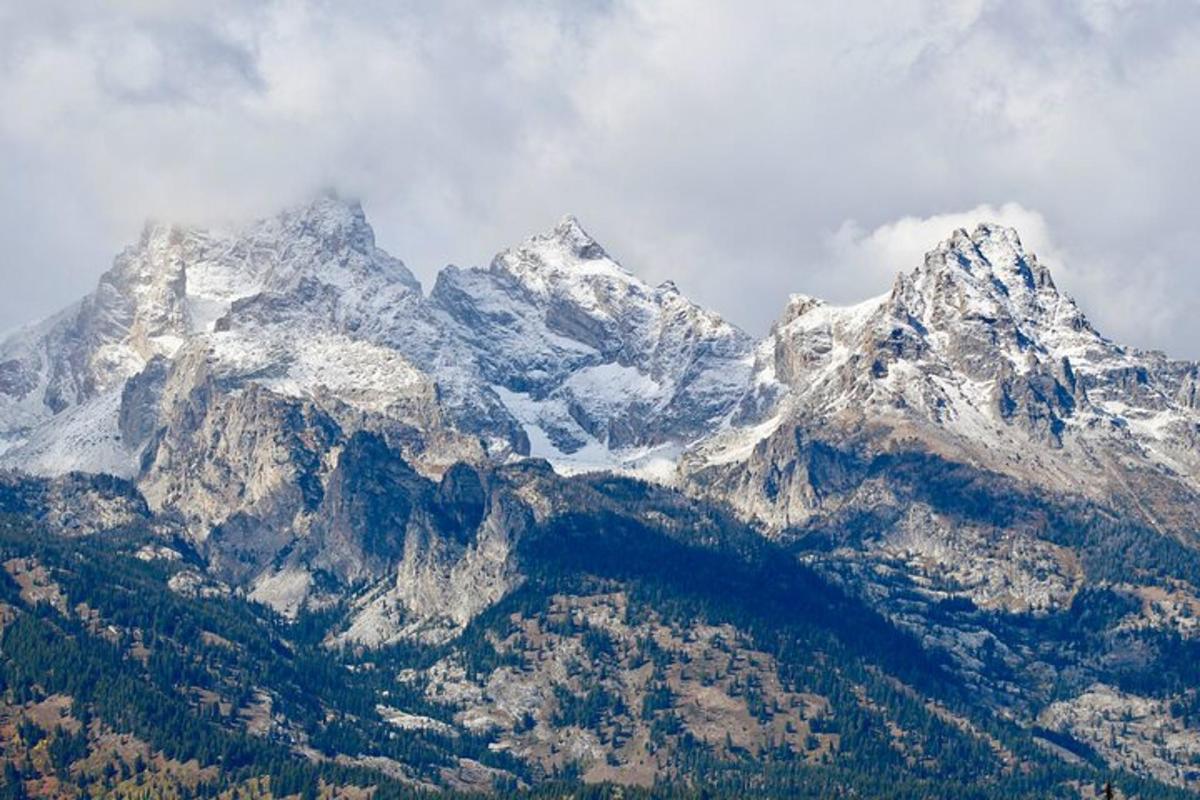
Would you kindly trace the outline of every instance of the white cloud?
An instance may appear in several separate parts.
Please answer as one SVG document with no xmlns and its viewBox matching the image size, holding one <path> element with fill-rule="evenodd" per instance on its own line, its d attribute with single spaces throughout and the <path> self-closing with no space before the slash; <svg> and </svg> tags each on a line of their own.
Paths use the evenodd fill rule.
<svg viewBox="0 0 1200 800">
<path fill-rule="evenodd" d="M 1026 250 L 1037 254 L 1041 262 L 1051 266 L 1055 274 L 1066 273 L 1067 259 L 1053 241 L 1045 219 L 1040 213 L 1010 202 L 997 207 L 984 204 L 966 211 L 937 214 L 927 217 L 906 216 L 867 231 L 853 220 L 846 221 L 827 239 L 832 274 L 837 275 L 837 295 L 852 299 L 861 294 L 863 286 L 888 285 L 899 271 L 909 271 L 922 263 L 925 254 L 956 229 L 972 230 L 980 223 L 993 223 L 1016 229 Z"/>
<path fill-rule="evenodd" d="M 1032 0 L 889 0 L 867 4 L 772 0 L 751 6 L 714 0 L 603 0 L 565 5 L 542 0 L 412 4 L 286 0 L 96 4 L 0 0 L 0 239 L 4 244 L 0 329 L 55 308 L 85 291 L 146 215 L 192 220 L 266 212 L 329 185 L 362 197 L 382 242 L 426 279 L 444 262 L 473 263 L 571 211 L 634 270 L 655 281 L 667 278 L 752 330 L 763 331 L 792 290 L 851 300 L 887 288 L 893 274 L 950 232 L 959 209 L 1008 215 L 1105 331 L 1130 341 L 1200 357 L 1200 269 L 1192 210 L 1199 203 L 1200 7 L 1188 0 L 1036 2 Z"/>
</svg>

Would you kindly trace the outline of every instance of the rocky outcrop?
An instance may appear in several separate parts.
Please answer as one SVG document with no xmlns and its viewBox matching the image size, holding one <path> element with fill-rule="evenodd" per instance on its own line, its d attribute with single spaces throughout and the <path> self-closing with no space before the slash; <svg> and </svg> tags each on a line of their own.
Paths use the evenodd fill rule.
<svg viewBox="0 0 1200 800">
<path fill-rule="evenodd" d="M 410 525 L 440 528 L 440 519 L 435 510 L 435 485 L 421 476 L 377 435 L 361 432 L 352 435 L 341 448 L 336 465 L 325 480 L 325 490 L 306 544 L 308 562 L 313 568 L 327 570 L 348 585 L 384 576 L 403 554 Z"/>
<path fill-rule="evenodd" d="M 327 456 L 342 434 L 335 421 L 310 403 L 282 397 L 253 385 L 236 394 L 222 394 L 208 381 L 193 388 L 183 405 L 147 446 L 140 486 L 153 507 L 182 515 L 195 541 L 208 543 L 216 570 L 232 581 L 253 575 L 291 543 L 309 515 L 315 512 L 324 497 L 323 475 Z"/>
<path fill-rule="evenodd" d="M 170 374 L 171 362 L 163 357 L 157 356 L 148 362 L 143 370 L 129 379 L 122 388 L 118 419 L 118 428 L 125 444 L 132 448 L 139 448 L 153 437 L 160 424 L 159 416 L 163 390 Z"/>
<path fill-rule="evenodd" d="M 872 610 L 854 620 L 905 629 L 990 713 L 1031 725 L 1039 718 L 1094 740 L 1092 683 L 1136 678 L 1158 697 L 1187 701 L 1168 665 L 1191 664 L 1200 608 L 1200 366 L 1119 346 L 1101 336 L 1012 231 L 988 225 L 954 233 L 881 297 L 843 308 L 798 294 L 759 343 L 666 285 L 651 288 L 623 269 L 573 218 L 500 254 L 485 268 L 443 270 L 428 297 L 404 265 L 381 250 L 358 205 L 326 197 L 271 219 L 222 233 L 151 224 L 81 304 L 0 344 L 0 462 L 54 478 L 0 477 L 0 508 L 69 535 L 128 528 L 171 536 L 171 552 L 189 564 L 170 584 L 180 594 L 244 595 L 290 617 L 324 609 L 328 646 L 377 647 L 404 640 L 447 645 L 516 589 L 571 574 L 580 610 L 610 606 L 584 598 L 632 576 L 734 588 L 748 608 L 768 597 L 778 618 L 808 607 L 815 623 L 844 622 L 823 603 L 832 583 Z M 605 643 L 562 618 L 526 617 L 517 633 L 506 611 L 488 646 L 507 653 L 568 646 L 518 675 L 513 667 L 445 681 L 488 709 L 462 725 L 500 725 L 510 746 L 542 748 L 546 766 L 563 767 L 562 748 L 580 748 L 597 777 L 630 775 L 598 760 L 641 749 L 603 744 L 590 729 L 563 738 L 552 718 L 536 719 L 549 671 L 565 670 L 589 641 L 598 674 L 607 674 Z M 748 722 L 751 686 L 734 680 L 715 696 L 709 678 L 680 668 L 670 679 L 696 701 L 688 723 L 722 738 L 729 720 L 742 720 L 742 747 L 790 738 L 820 759 L 836 750 L 830 738 L 811 749 L 784 720 Z M 630 680 L 647 678 L 632 650 L 655 649 L 635 620 L 606 626 L 627 639 Z M 1158 699 L 1144 707 L 1150 731 L 1179 731 L 1162 720 L 1172 706 Z M 621 685 L 631 701 L 663 694 L 659 686 Z M 1180 781 L 1177 747 L 1156 774 Z M 157 560 L 167 545 L 137 540 L 138 552 Z M 1120 762 L 1129 752 L 1112 745 L 1098 750 Z M 704 660 L 726 662 L 717 639 Z M 596 472 L 635 473 L 653 484 Z"/>
<path fill-rule="evenodd" d="M 346 629 L 335 638 L 338 643 L 377 646 L 408 637 L 441 643 L 457 633 L 480 613 L 504 597 L 524 579 L 515 556 L 516 545 L 532 523 L 533 512 L 517 492 L 511 475 L 483 474 L 464 464 L 449 470 L 436 485 L 404 469 L 393 460 L 393 469 L 384 473 L 400 479 L 377 494 L 368 489 L 366 501 L 375 503 L 370 513 L 376 522 L 349 539 L 370 542 L 385 531 L 390 575 L 377 582 L 358 598 Z M 336 552 L 338 542 L 325 540 L 319 552 Z M 366 486 L 382 488 L 376 469 L 376 475 Z M 356 483 L 349 483 L 350 491 L 359 496 L 363 491 Z M 351 526 L 368 521 L 355 514 Z M 346 544 L 351 550 L 360 545 Z"/>
<path fill-rule="evenodd" d="M 126 481 L 109 476 L 74 473 L 53 478 L 33 478 L 19 473 L 3 471 L 0 475 L 0 514 L 25 517 L 35 520 L 55 533 L 69 536 L 86 535 L 151 523 L 153 514 L 134 485 Z"/>
<path fill-rule="evenodd" d="M 1118 505 L 1132 504 L 1147 522 L 1185 530 L 1200 520 L 1195 514 L 1180 514 L 1200 492 L 1200 463 L 1191 444 L 1199 419 L 1189 401 L 1191 366 L 1169 363 L 1160 354 L 1132 352 L 1098 335 L 1072 300 L 1058 290 L 1046 268 L 1024 249 L 1014 231 L 981 224 L 974 232 L 959 231 L 928 254 L 922 266 L 898 278 L 888 295 L 844 309 L 797 295 L 755 354 L 755 376 L 732 426 L 696 446 L 680 461 L 685 480 L 700 494 L 725 498 L 749 516 L 777 529 L 800 523 L 832 502 L 807 479 L 813 440 L 836 450 L 859 449 L 929 452 L 1058 491 Z"/>
<path fill-rule="evenodd" d="M 744 333 L 684 298 L 672 284 L 651 288 L 622 268 L 569 216 L 550 233 L 534 237 L 496 257 L 488 269 L 445 268 L 439 276 L 429 301 L 467 344 L 481 375 L 500 395 L 507 408 L 529 435 L 533 455 L 580 465 L 621 466 L 623 453 L 691 441 L 712 429 L 737 401 L 748 373 L 751 342 Z"/>
</svg>

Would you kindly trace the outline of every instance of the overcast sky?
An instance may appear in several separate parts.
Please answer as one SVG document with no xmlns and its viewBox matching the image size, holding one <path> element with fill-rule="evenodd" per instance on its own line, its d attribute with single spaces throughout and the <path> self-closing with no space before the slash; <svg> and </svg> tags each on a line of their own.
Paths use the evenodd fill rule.
<svg viewBox="0 0 1200 800">
<path fill-rule="evenodd" d="M 427 283 L 443 263 L 484 264 L 496 251 L 573 213 L 628 268 L 652 282 L 673 278 L 684 291 L 755 333 L 763 333 L 793 291 L 849 302 L 879 293 L 955 227 L 986 219 L 1014 225 L 1106 334 L 1125 342 L 1200 358 L 1200 3 L 1123 0 L 955 2 L 646 0 L 642 2 L 171 2 L 79 3 L 74 0 L 0 1 L 0 330 L 33 320 L 84 294 L 148 216 L 196 223 L 265 214 L 328 187 L 361 199 L 383 245 Z"/>
</svg>

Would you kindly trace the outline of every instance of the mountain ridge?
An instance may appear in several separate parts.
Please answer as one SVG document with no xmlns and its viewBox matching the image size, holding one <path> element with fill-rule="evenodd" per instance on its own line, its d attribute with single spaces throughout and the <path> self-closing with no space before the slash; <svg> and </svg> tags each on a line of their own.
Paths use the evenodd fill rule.
<svg viewBox="0 0 1200 800">
<path fill-rule="evenodd" d="M 560 471 L 621 470 L 726 502 L 771 529 L 804 523 L 820 503 L 809 481 L 779 491 L 773 474 L 794 461 L 791 445 L 756 457 L 767 441 L 803 428 L 816 438 L 869 441 L 886 452 L 908 438 L 985 468 L 1097 500 L 1130 495 L 1144 518 L 1161 529 L 1196 522 L 1178 496 L 1200 497 L 1200 416 L 1190 403 L 1200 367 L 1124 348 L 1100 336 L 1013 230 L 985 223 L 956 231 L 881 297 L 846 308 L 795 295 L 767 336 L 756 342 L 714 313 L 687 301 L 672 284 L 651 288 L 618 263 L 569 214 L 550 230 L 501 252 L 484 268 L 445 267 L 427 295 L 403 263 L 378 249 L 360 204 L 328 195 L 274 217 L 215 234 L 154 222 L 117 259 L 94 293 L 38 336 L 19 336 L 0 344 L 3 371 L 21 378 L 0 396 L 0 426 L 7 441 L 0 460 L 35 472 L 100 471 L 138 479 L 159 509 L 189 504 L 201 529 L 222 523 L 229 505 L 178 487 L 180 464 L 169 452 L 193 453 L 204 428 L 238 417 L 242 388 L 255 387 L 346 432 L 363 429 L 380 433 L 420 470 L 435 477 L 458 460 L 480 464 L 530 456 L 548 458 Z M 337 449 L 338 434 L 314 453 L 313 480 L 323 480 L 334 464 L 319 464 L 322 447 Z M 297 525 L 286 511 L 278 525 Z"/>
<path fill-rule="evenodd" d="M 676 570 L 686 567 L 752 595 L 755 580 L 793 580 L 793 561 L 815 593 L 847 597 L 920 646 L 938 675 L 975 696 L 959 727 L 997 715 L 1034 737 L 1046 725 L 1107 764 L 1191 786 L 1190 753 L 1200 754 L 1200 730 L 1172 709 L 1191 707 L 1188 665 L 1200 632 L 1189 620 L 1200 615 L 1200 365 L 1126 348 L 1103 337 L 1012 230 L 988 224 L 955 231 L 881 296 L 847 307 L 793 294 L 768 334 L 757 341 L 666 283 L 651 287 L 623 267 L 571 217 L 501 252 L 484 267 L 445 267 L 427 294 L 402 262 L 379 249 L 360 205 L 330 197 L 230 231 L 205 232 L 156 223 L 118 257 L 93 294 L 53 319 L 0 342 L 0 464 L 51 477 L 13 478 L 12 511 L 88 538 L 112 528 L 147 526 L 158 543 L 136 552 L 175 565 L 167 588 L 185 598 L 240 597 L 266 605 L 330 654 L 440 653 L 423 697 L 475 698 L 439 724 L 472 736 L 483 731 L 539 769 L 564 769 L 563 750 L 579 754 L 593 779 L 680 775 L 676 760 L 653 758 L 655 746 L 688 753 L 691 742 L 650 703 L 641 723 L 621 710 L 650 690 L 692 698 L 672 707 L 700 739 L 742 695 L 738 680 L 713 695 L 689 670 L 641 672 L 647 635 L 713 665 L 731 635 L 780 702 L 839 710 L 841 725 L 859 703 L 899 714 L 895 695 L 853 700 L 873 679 L 816 700 L 787 693 L 771 674 L 808 673 L 801 657 L 754 638 L 774 629 L 748 611 L 755 597 L 715 598 Z M 807 761 L 836 752 L 818 724 L 789 727 L 758 705 L 724 752 L 766 752 L 773 738 Z M 637 592 L 668 592 L 670 608 L 725 608 L 724 627 L 693 619 L 707 644 L 695 648 L 677 619 L 628 616 Z M 1115 740 L 1104 718 L 1146 708 L 1143 725 Z M 618 648 L 562 621 L 589 614 Z M 591 678 L 581 684 L 565 654 L 582 647 Z M 625 698 L 598 723 L 599 689 Z M 542 719 L 532 697 L 559 710 Z"/>
</svg>

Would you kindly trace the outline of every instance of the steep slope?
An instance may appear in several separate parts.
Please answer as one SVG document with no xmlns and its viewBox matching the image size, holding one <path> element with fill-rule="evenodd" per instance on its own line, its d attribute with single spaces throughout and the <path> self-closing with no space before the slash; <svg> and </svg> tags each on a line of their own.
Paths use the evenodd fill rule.
<svg viewBox="0 0 1200 800">
<path fill-rule="evenodd" d="M 0 461 L 28 471 L 55 475 L 73 469 L 131 477 L 155 511 L 175 513 L 221 577 L 253 588 L 254 596 L 289 614 L 356 583 L 377 581 L 398 557 L 406 534 L 400 524 L 388 553 L 373 558 L 351 545 L 344 532 L 364 533 L 355 488 L 343 476 L 366 432 L 434 479 L 457 463 L 495 463 L 530 454 L 552 458 L 561 469 L 630 468 L 671 472 L 676 454 L 712 427 L 736 402 L 749 369 L 750 342 L 744 334 L 682 298 L 673 287 L 650 288 L 622 269 L 572 219 L 496 257 L 488 270 L 446 268 L 429 299 L 403 264 L 379 249 L 360 206 L 327 196 L 267 220 L 218 232 L 149 224 L 141 240 L 121 254 L 95 291 L 77 307 L 2 344 L 0 426 L 5 442 Z"/>
<path fill-rule="evenodd" d="M 1197 780 L 1188 755 L 1200 737 L 1188 713 L 1194 695 L 1197 631 L 1191 621 L 1200 604 L 1200 468 L 1195 441 L 1200 425 L 1189 386 L 1196 366 L 1121 347 L 1101 336 L 1011 231 L 983 225 L 970 234 L 962 230 L 928 254 L 923 265 L 897 279 L 889 295 L 842 309 L 805 297 L 793 298 L 784 316 L 758 348 L 754 380 L 731 426 L 685 455 L 680 468 L 691 493 L 731 504 L 822 574 L 863 598 L 934 651 L 947 653 L 980 702 L 1011 717 L 1085 742 L 1110 763 L 1190 786 Z M 1112 722 L 1122 717 L 1138 721 L 1133 728 Z"/>
<path fill-rule="evenodd" d="M 1121 347 L 1097 334 L 1073 301 L 1057 290 L 1047 269 L 1022 247 L 1015 231 L 983 225 L 970 234 L 961 230 L 928 254 L 922 267 L 898 277 L 889 295 L 843 309 L 798 295 L 757 351 L 755 375 L 738 423 L 688 454 L 683 467 L 697 485 L 709 487 L 775 529 L 802 524 L 819 509 L 834 509 L 853 487 L 854 478 L 835 468 L 825 475 L 821 447 L 868 453 L 926 451 L 1048 488 L 1116 504 L 1132 504 L 1150 525 L 1189 533 L 1200 527 L 1200 457 L 1197 449 L 1200 421 L 1190 389 L 1196 367 Z"/>
<path fill-rule="evenodd" d="M 206 231 L 149 223 L 138 243 L 120 254 L 93 294 L 47 323 L 18 334 L 0 346 L 5 382 L 0 388 L 0 423 L 9 461 L 35 471 L 53 473 L 72 468 L 132 475 L 136 467 L 133 447 L 123 446 L 116 422 L 123 386 L 157 357 L 173 358 L 200 338 L 217 361 L 244 372 L 263 370 L 287 390 L 298 391 L 298 381 L 289 382 L 294 360 L 301 360 L 298 370 L 311 369 L 321 353 L 304 349 L 303 329 L 282 330 L 298 320 L 287 312 L 306 306 L 307 320 L 329 338 L 315 343 L 338 352 L 337 331 L 373 330 L 388 323 L 388 314 L 403 314 L 407 297 L 420 299 L 420 286 L 400 263 L 374 247 L 373 234 L 358 207 L 327 197 L 274 218 L 229 231 Z M 230 314 L 238 304 L 237 317 L 253 318 L 256 306 L 278 304 L 253 343 L 215 333 L 231 329 Z"/>
<path fill-rule="evenodd" d="M 671 463 L 681 447 L 706 434 L 730 411 L 749 373 L 751 342 L 744 333 L 684 298 L 671 283 L 652 289 L 622 268 L 569 216 L 549 234 L 536 236 L 496 257 L 487 270 L 447 268 L 439 276 L 430 299 L 471 347 L 482 374 L 529 435 L 531 454 L 571 468 L 649 466 L 656 460 Z"/>
<path fill-rule="evenodd" d="M 261 222 L 223 232 L 151 225 L 81 304 L 0 344 L 0 463 L 55 477 L 0 476 L 0 508 L 73 536 L 118 526 L 139 529 L 138 559 L 163 566 L 162 589 L 189 600 L 261 601 L 283 618 L 252 612 L 315 660 L 337 657 L 370 684 L 375 714 L 360 691 L 330 721 L 307 706 L 281 724 L 243 693 L 227 699 L 278 741 L 392 771 L 406 779 L 451 786 L 473 774 L 485 783 L 578 774 L 628 783 L 722 776 L 756 787 L 822 775 L 869 792 L 855 770 L 884 762 L 920 786 L 980 787 L 955 764 L 993 777 L 1044 769 L 1042 788 L 1091 777 L 1099 761 L 1181 785 L 1197 785 L 1196 666 L 1200 661 L 1200 366 L 1122 347 L 1099 334 L 1012 231 L 989 225 L 955 233 L 885 295 L 845 309 L 797 295 L 766 339 L 756 343 L 667 284 L 650 288 L 615 262 L 572 218 L 498 255 L 487 268 L 445 268 L 427 297 L 402 263 L 381 251 L 359 206 L 328 197 Z M 438 770 L 412 771 L 379 731 L 410 726 L 437 732 Z M 13 580 L 46 596 L 24 540 Z M 652 478 L 676 490 L 593 473 L 598 469 Z M 57 642 L 41 616 L 20 634 Z M 61 624 L 86 625 L 70 605 Z"/>
<path fill-rule="evenodd" d="M 477 520 L 485 487 L 535 488 L 528 496 L 554 499 L 555 508 L 529 508 L 533 522 L 513 541 L 511 564 L 523 576 L 521 586 L 446 645 L 337 651 L 318 642 L 329 612 L 289 624 L 197 573 L 201 559 L 184 538 L 154 533 L 150 515 L 83 538 L 63 539 L 22 515 L 0 518 L 0 759 L 0 790 L 37 795 L 237 794 L 287 796 L 317 788 L 332 794 L 411 798 L 432 790 L 474 790 L 506 797 L 531 784 L 533 797 L 579 793 L 575 781 L 614 781 L 633 786 L 587 790 L 598 797 L 680 797 L 701 783 L 707 796 L 825 796 L 831 788 L 868 797 L 900 791 L 924 797 L 1042 797 L 1101 782 L 1103 773 L 1089 763 L 1063 764 L 1025 731 L 966 707 L 958 680 L 877 614 L 730 519 L 672 492 L 628 480 L 564 478 L 528 462 L 481 475 L 459 474 L 430 494 L 424 479 L 393 464 L 391 480 L 410 486 L 411 498 L 391 510 L 440 508 L 448 519 Z M 1117 786 L 1146 798 L 1184 796 L 1161 785 L 1118 774 Z M 21 493 L 35 496 L 47 482 L 31 480 Z"/>
<path fill-rule="evenodd" d="M 348 412 L 393 419 L 428 435 L 458 430 L 478 444 L 461 442 L 441 457 L 441 468 L 456 460 L 534 454 L 574 468 L 670 463 L 681 449 L 716 425 L 740 395 L 750 364 L 751 343 L 745 334 L 683 298 L 672 285 L 650 288 L 617 265 L 574 219 L 497 256 L 488 270 L 446 268 L 428 300 L 404 265 L 377 248 L 361 208 L 330 196 L 270 219 L 223 232 L 149 224 L 138 244 L 126 250 L 83 303 L 0 344 L 0 437 L 6 462 L 46 474 L 78 469 L 134 476 L 166 378 L 192 385 L 209 379 L 226 388 L 251 383 L 283 396 L 339 404 Z M 132 438 L 118 421 L 137 417 L 143 430 Z M 122 392 L 133 378 L 135 392 Z"/>
</svg>

